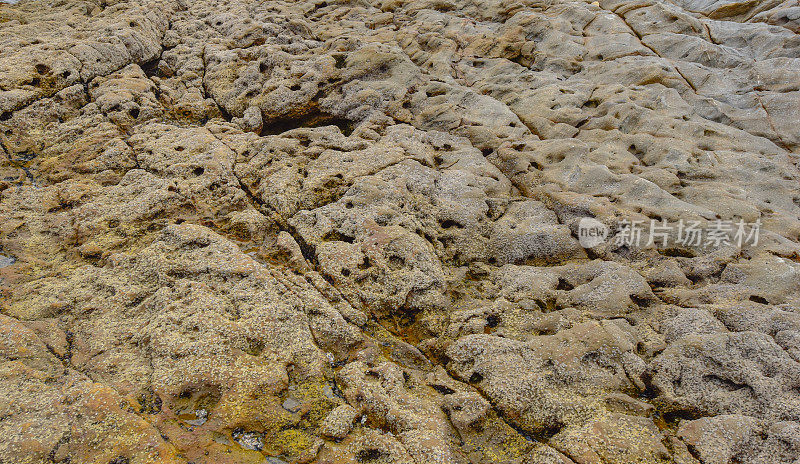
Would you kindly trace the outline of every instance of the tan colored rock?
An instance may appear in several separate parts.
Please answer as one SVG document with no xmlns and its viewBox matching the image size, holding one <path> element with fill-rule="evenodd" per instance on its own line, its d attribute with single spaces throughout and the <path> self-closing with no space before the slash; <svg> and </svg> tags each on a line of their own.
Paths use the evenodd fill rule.
<svg viewBox="0 0 800 464">
<path fill-rule="evenodd" d="M 22 0 L 0 4 L 0 384 L 0 461 L 100 463 L 392 463 L 517 464 L 794 462 L 800 454 L 798 400 L 800 349 L 800 198 L 798 162 L 800 107 L 800 9 L 790 1 L 621 0 L 520 2 L 515 0 L 396 0 L 275 2 L 152 0 L 124 2 Z M 703 228 L 737 220 L 760 223 L 758 244 L 679 243 L 676 230 L 661 240 L 647 241 L 651 227 L 684 220 Z M 611 231 L 606 241 L 585 249 L 578 240 L 584 219 L 599 221 Z M 623 221 L 642 221 L 644 244 L 619 243 Z"/>
<path fill-rule="evenodd" d="M 350 431 L 354 422 L 358 416 L 358 412 L 351 406 L 346 404 L 338 407 L 329 413 L 320 425 L 320 433 L 325 436 L 336 439 L 343 439 Z"/>
</svg>

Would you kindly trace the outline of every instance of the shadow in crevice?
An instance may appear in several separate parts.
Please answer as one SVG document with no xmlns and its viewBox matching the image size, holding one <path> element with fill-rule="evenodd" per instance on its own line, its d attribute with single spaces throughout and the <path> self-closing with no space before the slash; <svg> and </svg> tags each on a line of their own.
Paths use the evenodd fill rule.
<svg viewBox="0 0 800 464">
<path fill-rule="evenodd" d="M 352 121 L 329 114 L 318 110 L 295 117 L 283 118 L 264 124 L 260 136 L 277 135 L 287 131 L 299 128 L 310 128 L 334 125 L 338 127 L 345 136 L 349 136 L 353 132 L 355 125 Z"/>
<path fill-rule="evenodd" d="M 144 73 L 147 78 L 159 77 L 160 78 L 164 77 L 160 70 L 158 66 L 160 61 L 160 55 L 159 57 L 146 62 L 140 64 L 140 67 Z"/>
</svg>

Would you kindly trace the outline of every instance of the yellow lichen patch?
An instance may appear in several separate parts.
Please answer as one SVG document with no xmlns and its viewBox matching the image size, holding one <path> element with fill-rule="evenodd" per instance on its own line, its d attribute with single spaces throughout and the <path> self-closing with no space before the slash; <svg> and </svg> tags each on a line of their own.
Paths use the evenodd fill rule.
<svg viewBox="0 0 800 464">
<path fill-rule="evenodd" d="M 337 398 L 331 398 L 330 389 L 330 384 L 323 379 L 319 381 L 300 382 L 294 390 L 290 391 L 291 396 L 302 402 L 301 412 L 302 418 L 300 425 L 308 427 L 316 427 L 321 420 L 333 409 L 342 402 Z"/>
<path fill-rule="evenodd" d="M 315 441 L 314 437 L 300 430 L 294 429 L 288 429 L 279 431 L 271 435 L 267 435 L 264 451 L 268 454 L 277 455 L 298 455 L 311 448 Z"/>
<path fill-rule="evenodd" d="M 463 441 L 461 447 L 473 463 L 481 464 L 513 462 L 527 455 L 533 447 L 533 443 L 524 437 L 492 413 L 482 425 L 481 430 L 470 433 L 461 432 Z"/>
</svg>

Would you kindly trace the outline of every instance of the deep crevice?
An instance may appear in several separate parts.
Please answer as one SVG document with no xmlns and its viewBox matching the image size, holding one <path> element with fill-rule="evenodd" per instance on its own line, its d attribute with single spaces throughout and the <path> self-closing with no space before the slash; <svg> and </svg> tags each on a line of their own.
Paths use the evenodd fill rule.
<svg viewBox="0 0 800 464">
<path fill-rule="evenodd" d="M 315 110 L 301 116 L 277 119 L 264 124 L 260 135 L 264 136 L 273 135 L 278 135 L 287 131 L 300 128 L 312 128 L 332 125 L 338 127 L 345 136 L 350 136 L 355 128 L 354 122 L 346 119 L 337 117 L 319 110 Z"/>
</svg>

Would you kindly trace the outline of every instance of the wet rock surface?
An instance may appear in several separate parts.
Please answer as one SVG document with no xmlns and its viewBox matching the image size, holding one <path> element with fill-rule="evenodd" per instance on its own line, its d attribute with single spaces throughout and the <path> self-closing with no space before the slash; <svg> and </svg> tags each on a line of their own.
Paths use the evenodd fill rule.
<svg viewBox="0 0 800 464">
<path fill-rule="evenodd" d="M 506 463 L 510 464 L 793 463 L 800 459 L 800 88 L 800 8 L 794 2 L 572 0 L 520 1 L 142 1 L 123 2 L 23 0 L 0 8 L 0 463 Z M 580 219 L 593 218 L 617 234 L 622 224 L 691 221 L 706 229 L 719 221 L 760 222 L 759 242 L 667 244 L 662 238 L 633 248 L 612 240 L 589 247 L 581 246 Z"/>
</svg>

